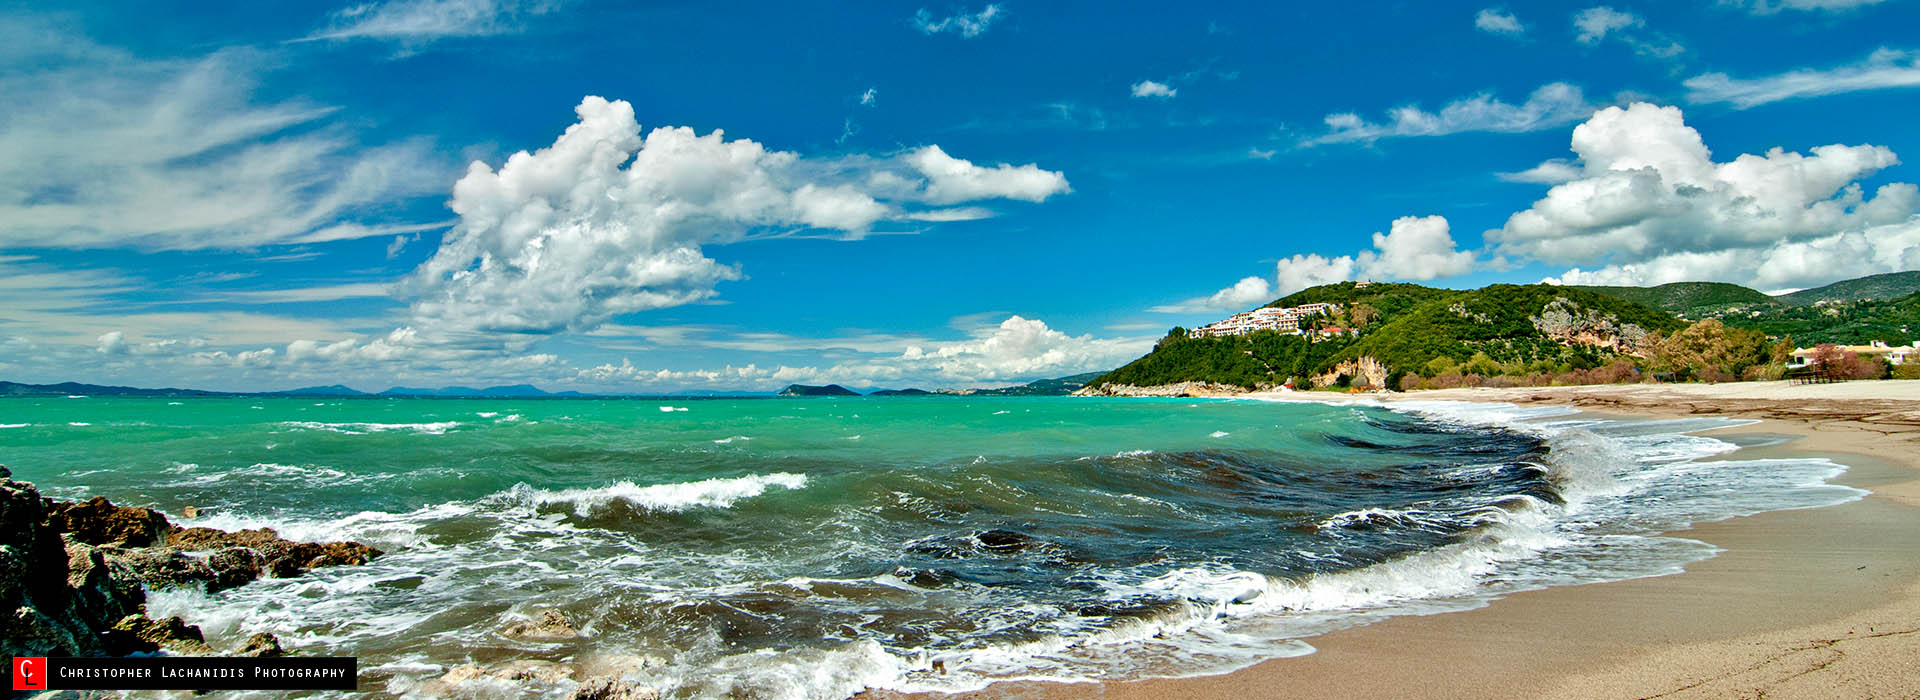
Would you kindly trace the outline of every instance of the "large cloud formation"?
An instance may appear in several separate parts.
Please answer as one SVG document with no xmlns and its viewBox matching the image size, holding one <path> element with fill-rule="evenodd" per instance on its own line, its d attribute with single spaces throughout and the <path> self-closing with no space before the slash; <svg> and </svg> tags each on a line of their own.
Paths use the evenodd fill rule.
<svg viewBox="0 0 1920 700">
<path fill-rule="evenodd" d="M 1814 147 L 1809 156 L 1775 147 L 1764 155 L 1743 154 L 1730 161 L 1715 162 L 1697 131 L 1685 124 L 1680 109 L 1638 103 L 1604 109 L 1573 130 L 1572 149 L 1579 158 L 1564 173 L 1572 179 L 1557 185 L 1530 208 L 1512 215 L 1502 228 L 1486 232 L 1485 239 L 1500 254 L 1561 265 L 1602 265 L 1597 271 L 1575 269 L 1557 280 L 1571 282 L 1656 283 L 1694 279 L 1712 279 L 1780 286 L 1827 281 L 1845 273 L 1788 264 L 1786 258 L 1808 246 L 1831 251 L 1858 238 L 1855 248 L 1896 246 L 1864 257 L 1878 271 L 1908 257 L 1901 234 L 1920 205 L 1920 192 L 1910 183 L 1885 183 L 1870 198 L 1857 181 L 1900 162 L 1890 149 L 1871 145 Z M 1778 266 L 1764 269 L 1746 267 L 1762 260 L 1776 260 Z"/>
<path fill-rule="evenodd" d="M 497 171 L 476 161 L 454 187 L 451 205 L 460 222 L 413 278 L 415 326 L 439 335 L 541 334 L 591 328 L 619 314 L 692 303 L 713 297 L 717 283 L 742 277 L 740 269 L 708 258 L 701 246 L 736 241 L 757 231 L 827 230 L 858 238 L 880 221 L 973 218 L 979 210 L 914 209 L 916 204 L 945 205 L 987 199 L 1043 200 L 1070 190 L 1065 176 L 1030 165 L 979 166 L 929 145 L 895 157 L 813 161 L 748 140 L 728 140 L 720 130 L 703 135 L 684 127 L 662 127 L 643 135 L 629 103 L 587 96 L 576 109 L 579 120 L 546 149 L 513 154 Z"/>
<path fill-rule="evenodd" d="M 1284 295 L 1313 286 L 1355 279 L 1424 281 L 1466 274 L 1474 269 L 1475 257 L 1472 252 L 1457 250 L 1446 218 L 1437 216 L 1403 217 L 1395 220 L 1388 233 L 1373 233 L 1373 248 L 1351 256 L 1326 257 L 1314 254 L 1299 254 L 1280 260 L 1277 265 L 1278 294 Z"/>
</svg>

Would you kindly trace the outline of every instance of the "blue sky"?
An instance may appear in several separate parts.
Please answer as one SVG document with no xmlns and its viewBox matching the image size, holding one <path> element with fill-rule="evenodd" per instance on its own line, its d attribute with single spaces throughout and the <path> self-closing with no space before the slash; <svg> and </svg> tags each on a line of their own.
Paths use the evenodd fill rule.
<svg viewBox="0 0 1920 700">
<path fill-rule="evenodd" d="M 1311 284 L 1346 279 L 1402 280 L 1465 288 L 1496 281 L 1637 284 L 1713 278 L 1775 291 L 1920 266 L 1913 115 L 1920 102 L 1920 4 L 1909 0 L 1781 0 L 1613 3 L 1187 4 L 1142 3 L 766 4 L 719 11 L 704 3 L 476 0 L 393 0 L 367 3 L 0 4 L 0 291 L 0 377 L 261 390 L 341 382 L 357 387 L 531 382 L 549 389 L 636 392 L 772 389 L 791 382 L 883 386 L 987 386 L 1116 366 L 1140 354 L 1170 326 L 1200 324 Z"/>
</svg>

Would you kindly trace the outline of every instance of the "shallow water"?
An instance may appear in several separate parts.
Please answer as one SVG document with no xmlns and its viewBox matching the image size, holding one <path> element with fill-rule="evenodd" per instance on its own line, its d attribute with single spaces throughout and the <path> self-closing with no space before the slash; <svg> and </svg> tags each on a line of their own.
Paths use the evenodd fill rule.
<svg viewBox="0 0 1920 700">
<path fill-rule="evenodd" d="M 1389 615 L 1460 609 L 1527 588 L 1671 573 L 1714 552 L 1707 544 L 1658 534 L 1704 520 L 1854 500 L 1862 491 L 1824 483 L 1842 470 L 1827 460 L 1712 460 L 1735 446 L 1689 433 L 1735 423 L 1719 419 L 1607 422 L 1568 417 L 1563 409 L 1446 403 L 1381 406 L 1140 399 L 878 398 L 771 400 L 6 399 L 0 410 L 0 460 L 51 495 L 209 512 L 194 523 L 226 528 L 270 526 L 295 539 L 358 539 L 390 551 L 370 566 L 335 568 L 222 592 L 173 591 L 155 597 L 156 614 L 182 614 L 220 645 L 266 630 L 305 652 L 360 656 L 363 688 L 405 694 L 455 664 L 525 658 L 585 663 L 613 654 L 650 659 L 639 679 L 678 697 L 843 698 L 866 687 L 958 690 L 1004 679 L 1087 679 L 1220 673 L 1274 657 L 1310 652 L 1311 635 Z M 589 636 L 573 642 L 535 643 L 502 638 L 497 630 L 546 607 L 565 611 Z M 563 694 L 567 687 L 533 684 L 504 692 Z"/>
</svg>

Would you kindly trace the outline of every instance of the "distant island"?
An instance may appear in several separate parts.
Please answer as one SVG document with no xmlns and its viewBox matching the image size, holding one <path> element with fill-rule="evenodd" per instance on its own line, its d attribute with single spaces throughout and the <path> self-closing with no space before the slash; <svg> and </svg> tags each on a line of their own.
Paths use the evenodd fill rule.
<svg viewBox="0 0 1920 700">
<path fill-rule="evenodd" d="M 1813 360 L 1817 348 L 1832 348 L 1829 372 L 1857 378 L 1920 378 L 1920 364 L 1904 363 L 1920 330 L 1920 271 L 1866 277 L 1776 296 L 1728 283 L 1677 283 L 1644 288 L 1498 284 L 1471 290 L 1448 290 L 1412 284 L 1349 282 L 1313 287 L 1200 329 L 1173 328 L 1147 355 L 1090 381 L 1079 393 L 1097 395 L 1175 395 L 1228 394 L 1270 388 L 1395 389 L 1611 383 L 1656 378 L 1667 381 L 1777 379 Z"/>
<path fill-rule="evenodd" d="M 946 388 L 931 390 L 915 388 L 875 390 L 866 395 L 879 397 L 924 396 L 1066 396 L 1084 387 L 1086 383 L 1108 373 L 1103 371 L 1097 371 L 1056 378 L 1041 379 L 1017 385 L 993 388 L 970 388 L 962 389 Z M 783 396 L 856 396 L 861 395 L 840 385 L 814 386 L 794 384 L 783 389 L 778 395 Z"/>
<path fill-rule="evenodd" d="M 837 384 L 831 384 L 823 386 L 815 386 L 796 384 L 791 384 L 777 393 L 778 396 L 860 396 L 860 394 Z"/>
</svg>

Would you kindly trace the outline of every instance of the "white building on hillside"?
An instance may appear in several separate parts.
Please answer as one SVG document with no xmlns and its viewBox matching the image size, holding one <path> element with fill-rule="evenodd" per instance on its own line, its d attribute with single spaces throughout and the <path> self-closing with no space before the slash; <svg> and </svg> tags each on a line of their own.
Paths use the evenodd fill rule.
<svg viewBox="0 0 1920 700">
<path fill-rule="evenodd" d="M 1293 307 L 1265 307 L 1234 315 L 1220 321 L 1189 331 L 1189 337 L 1219 337 L 1249 334 L 1261 330 L 1270 330 L 1287 334 L 1299 334 L 1302 320 L 1310 316 L 1333 313 L 1341 309 L 1340 305 L 1325 303 L 1314 303 Z"/>
</svg>

